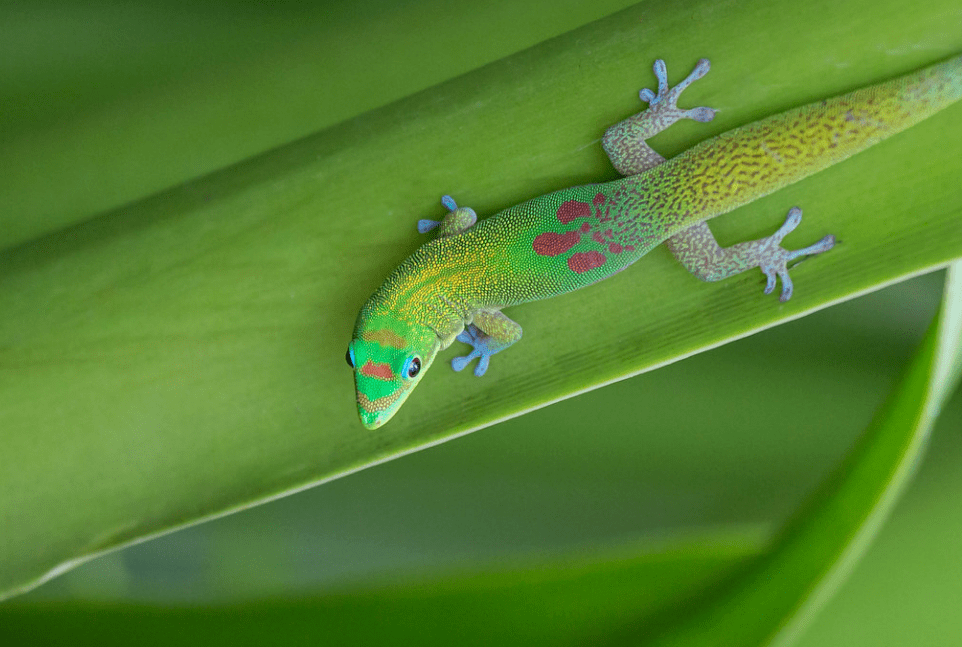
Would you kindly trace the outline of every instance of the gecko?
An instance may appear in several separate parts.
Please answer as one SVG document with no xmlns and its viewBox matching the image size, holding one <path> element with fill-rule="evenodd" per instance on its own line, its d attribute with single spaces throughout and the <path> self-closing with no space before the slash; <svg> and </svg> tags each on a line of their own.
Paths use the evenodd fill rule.
<svg viewBox="0 0 962 647">
<path fill-rule="evenodd" d="M 354 372 L 357 409 L 363 426 L 373 431 L 393 417 L 440 353 L 457 339 L 473 347 L 469 354 L 452 359 L 453 370 L 460 371 L 477 359 L 474 375 L 483 376 L 492 356 L 520 341 L 523 328 L 502 312 L 504 308 L 581 289 L 616 274 L 663 242 L 686 269 L 703 281 L 720 281 L 758 266 L 766 278 L 765 294 L 770 294 L 781 281 L 780 301 L 786 302 L 794 292 L 787 265 L 793 260 L 826 252 L 836 244 L 832 234 L 806 247 L 789 252 L 781 241 L 801 223 L 802 211 L 792 206 L 783 225 L 769 237 L 721 248 L 706 222 L 838 163 L 962 99 L 962 54 L 904 76 L 770 116 L 712 137 L 667 160 L 645 141 L 682 119 L 709 123 L 717 112 L 708 106 L 682 110 L 677 104 L 680 94 L 709 71 L 709 60 L 701 59 L 685 80 L 670 88 L 663 60 L 654 62 L 657 90 L 643 89 L 638 95 L 648 108 L 608 128 L 601 143 L 621 179 L 561 189 L 520 203 L 479 221 L 476 212 L 445 195 L 441 201 L 448 213 L 439 221 L 423 219 L 416 225 L 420 233 L 437 233 L 397 267 L 360 309 L 345 359 Z"/>
</svg>

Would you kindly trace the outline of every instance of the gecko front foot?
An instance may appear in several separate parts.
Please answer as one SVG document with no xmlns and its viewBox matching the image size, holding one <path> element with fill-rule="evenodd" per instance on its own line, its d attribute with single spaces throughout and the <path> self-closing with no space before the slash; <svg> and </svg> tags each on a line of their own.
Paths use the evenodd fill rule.
<svg viewBox="0 0 962 647">
<path fill-rule="evenodd" d="M 506 316 L 498 310 L 480 309 L 473 313 L 473 323 L 467 324 L 462 332 L 455 338 L 472 346 L 473 350 L 466 356 L 454 358 L 451 365 L 455 371 L 461 371 L 475 358 L 480 358 L 473 374 L 479 377 L 485 374 L 488 367 L 491 356 L 509 347 L 521 339 L 522 335 L 521 326 Z"/>
<path fill-rule="evenodd" d="M 472 324 L 470 324 L 457 336 L 457 340 L 471 345 L 473 349 L 467 356 L 452 358 L 452 368 L 460 373 L 475 357 L 480 359 L 473 373 L 479 377 L 485 373 L 489 365 L 491 355 L 495 352 L 489 348 L 491 338 Z"/>
<path fill-rule="evenodd" d="M 417 226 L 418 231 L 423 234 L 437 228 L 439 237 L 445 237 L 461 233 L 474 225 L 478 219 L 476 213 L 472 208 L 459 207 L 451 196 L 445 194 L 441 199 L 441 204 L 450 212 L 440 221 L 425 219 L 419 220 Z"/>
<path fill-rule="evenodd" d="M 793 291 L 793 285 L 788 272 L 787 264 L 791 261 L 804 256 L 813 255 L 828 251 L 834 246 L 836 241 L 835 236 L 829 235 L 812 245 L 798 250 L 791 251 L 781 248 L 781 241 L 800 224 L 802 217 L 802 209 L 793 206 L 788 213 L 785 223 L 771 236 L 760 241 L 760 259 L 759 266 L 767 279 L 765 294 L 771 294 L 774 290 L 776 283 L 776 277 L 782 280 L 782 290 L 780 296 L 780 302 L 786 302 L 791 298 Z"/>
<path fill-rule="evenodd" d="M 658 93 L 646 88 L 639 91 L 639 98 L 649 104 L 649 111 L 653 111 L 658 114 L 659 121 L 663 121 L 660 130 L 681 119 L 691 119 L 702 123 L 712 121 L 716 112 L 713 108 L 701 107 L 685 110 L 678 108 L 677 101 L 683 91 L 695 81 L 705 76 L 710 68 L 710 61 L 704 58 L 699 60 L 691 73 L 682 81 L 673 88 L 669 88 L 666 65 L 663 59 L 657 59 L 652 67 L 658 81 Z"/>
</svg>

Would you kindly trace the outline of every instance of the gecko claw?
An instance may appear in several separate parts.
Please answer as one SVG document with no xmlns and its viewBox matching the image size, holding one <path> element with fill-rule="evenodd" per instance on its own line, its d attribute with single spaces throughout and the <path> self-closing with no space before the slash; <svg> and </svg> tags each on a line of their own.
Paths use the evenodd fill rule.
<svg viewBox="0 0 962 647">
<path fill-rule="evenodd" d="M 435 229 L 439 232 L 437 236 L 441 238 L 462 233 L 474 225 L 477 220 L 477 214 L 473 209 L 466 207 L 459 207 L 454 199 L 449 195 L 443 195 L 440 202 L 450 212 L 440 221 L 425 219 L 419 220 L 417 227 L 419 232 L 423 234 Z"/>
</svg>

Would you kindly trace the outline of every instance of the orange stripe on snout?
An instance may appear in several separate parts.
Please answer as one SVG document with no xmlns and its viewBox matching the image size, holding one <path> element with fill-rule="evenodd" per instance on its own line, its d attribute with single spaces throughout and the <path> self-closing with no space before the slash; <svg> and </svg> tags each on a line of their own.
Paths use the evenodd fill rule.
<svg viewBox="0 0 962 647">
<path fill-rule="evenodd" d="M 386 380 L 393 380 L 394 376 L 393 372 L 389 364 L 385 363 L 379 364 L 375 364 L 369 360 L 361 367 L 360 371 L 361 375 Z"/>
<path fill-rule="evenodd" d="M 406 345 L 405 339 L 393 331 L 386 329 L 381 329 L 377 330 L 369 330 L 362 333 L 361 338 L 366 341 L 376 342 L 385 347 L 392 347 L 398 349 L 404 349 Z"/>
</svg>

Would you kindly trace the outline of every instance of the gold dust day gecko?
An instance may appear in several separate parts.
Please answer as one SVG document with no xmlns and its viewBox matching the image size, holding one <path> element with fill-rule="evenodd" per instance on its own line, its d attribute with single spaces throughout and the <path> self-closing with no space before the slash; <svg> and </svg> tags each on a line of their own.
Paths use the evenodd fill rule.
<svg viewBox="0 0 962 647">
<path fill-rule="evenodd" d="M 781 228 L 769 237 L 721 249 L 705 222 L 838 163 L 962 99 L 962 55 L 902 77 L 787 111 L 707 139 L 668 161 L 646 144 L 646 140 L 681 119 L 709 122 L 715 114 L 711 108 L 679 109 L 676 102 L 682 91 L 709 71 L 709 61 L 703 58 L 683 82 L 669 89 L 664 61 L 656 61 L 657 93 L 644 88 L 639 95 L 649 108 L 607 129 L 601 143 L 616 169 L 626 177 L 614 181 L 562 189 L 513 206 L 479 222 L 474 211 L 444 195 L 442 203 L 449 213 L 440 221 L 420 220 L 419 232 L 437 231 L 437 236 L 401 263 L 360 309 L 346 359 L 354 371 L 358 412 L 363 426 L 373 430 L 394 416 L 440 352 L 458 340 L 474 347 L 468 355 L 451 360 L 457 372 L 477 357 L 476 376 L 484 375 L 492 356 L 520 340 L 522 327 L 501 312 L 505 307 L 556 296 L 588 286 L 624 269 L 662 242 L 699 279 L 716 282 L 758 266 L 767 278 L 766 294 L 781 280 L 781 301 L 790 299 L 793 289 L 786 264 L 792 260 L 832 249 L 836 239 L 830 235 L 805 248 L 789 252 L 780 243 L 801 222 L 801 210 L 793 206 Z"/>
</svg>

